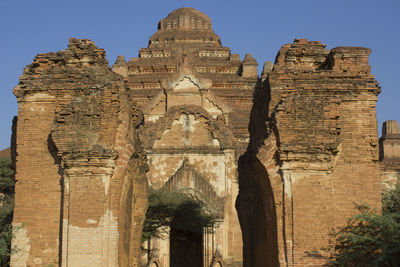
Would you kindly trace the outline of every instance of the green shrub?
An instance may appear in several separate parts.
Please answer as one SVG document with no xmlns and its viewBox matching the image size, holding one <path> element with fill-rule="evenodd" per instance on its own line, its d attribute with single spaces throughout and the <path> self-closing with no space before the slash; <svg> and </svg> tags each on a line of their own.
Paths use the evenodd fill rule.
<svg viewBox="0 0 400 267">
<path fill-rule="evenodd" d="M 360 213 L 350 218 L 347 225 L 335 233 L 336 241 L 334 248 L 334 258 L 330 263 L 335 266 L 373 266 L 380 267 L 389 266 L 391 267 L 400 266 L 400 185 L 393 190 L 388 192 L 383 195 L 383 201 L 382 214 L 373 212 L 368 206 L 356 206 Z"/>
<path fill-rule="evenodd" d="M 8 266 L 12 250 L 11 249 L 11 241 L 13 237 L 12 226 L 11 227 L 13 214 L 14 204 L 14 172 L 11 166 L 11 160 L 8 158 L 0 158 L 0 204 L 1 202 L 0 211 L 0 266 Z"/>
<path fill-rule="evenodd" d="M 192 198 L 190 195 L 179 192 L 160 189 L 156 190 L 151 188 L 149 191 L 149 206 L 146 213 L 143 230 L 143 239 L 147 240 L 152 236 L 156 236 L 163 227 L 173 227 L 173 228 L 187 231 L 202 232 L 203 228 L 211 226 L 217 222 L 217 218 L 216 216 L 205 211 L 201 203 Z"/>
</svg>

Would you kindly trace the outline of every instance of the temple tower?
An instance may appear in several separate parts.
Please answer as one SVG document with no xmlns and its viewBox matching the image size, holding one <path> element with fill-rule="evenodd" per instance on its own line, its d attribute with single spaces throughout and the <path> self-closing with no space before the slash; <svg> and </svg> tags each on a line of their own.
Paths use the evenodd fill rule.
<svg viewBox="0 0 400 267">
<path fill-rule="evenodd" d="M 218 212 L 223 219 L 213 231 L 208 230 L 198 239 L 203 251 L 203 266 L 208 266 L 218 252 L 226 266 L 240 266 L 242 259 L 242 236 L 234 204 L 238 193 L 237 174 L 237 158 L 245 151 L 249 138 L 248 127 L 254 87 L 257 81 L 257 62 L 248 54 L 242 63 L 237 55 L 231 54 L 230 49 L 221 45 L 220 37 L 213 32 L 210 17 L 192 8 L 182 8 L 172 12 L 159 22 L 157 31 L 150 39 L 148 47 L 140 50 L 138 58 L 133 58 L 126 62 L 120 56 L 113 67 L 114 71 L 124 75 L 128 85 L 131 99 L 144 113 L 144 122 L 140 130 L 140 138 L 147 153 L 149 167 L 148 178 L 151 187 L 160 188 L 173 185 L 175 190 L 187 192 L 203 203 L 209 209 Z M 174 255 L 180 255 L 171 250 L 184 249 L 167 238 L 153 243 L 158 251 L 154 260 L 165 266 L 184 264 L 184 259 L 177 262 Z M 186 251 L 188 261 L 193 263 L 193 253 Z"/>
</svg>

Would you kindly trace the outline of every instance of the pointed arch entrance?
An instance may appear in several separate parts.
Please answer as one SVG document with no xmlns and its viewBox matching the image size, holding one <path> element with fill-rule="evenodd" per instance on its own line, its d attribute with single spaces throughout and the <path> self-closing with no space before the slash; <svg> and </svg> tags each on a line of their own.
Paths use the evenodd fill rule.
<svg viewBox="0 0 400 267">
<path fill-rule="evenodd" d="M 182 229 L 179 224 L 172 224 L 170 231 L 170 266 L 185 267 L 200 267 L 207 266 L 211 259 L 212 255 L 215 250 L 215 227 L 208 227 L 201 229 Z M 207 213 L 213 214 L 222 218 L 223 214 L 223 209 L 224 197 L 218 197 L 214 190 L 205 177 L 198 173 L 193 166 L 189 163 L 188 159 L 184 159 L 181 167 L 176 172 L 167 182 L 163 187 L 170 191 L 183 192 L 189 195 L 199 203 Z"/>
<path fill-rule="evenodd" d="M 179 227 L 171 227 L 168 232 L 168 237 L 153 242 L 154 247 L 157 251 L 157 258 L 163 267 L 196 266 L 209 267 L 218 247 L 222 260 L 228 259 L 235 264 L 242 261 L 242 235 L 235 208 L 235 200 L 238 193 L 235 138 L 230 118 L 232 110 L 222 99 L 218 97 L 210 90 L 211 82 L 190 74 L 183 74 L 169 81 L 163 83 L 163 92 L 153 99 L 150 106 L 144 110 L 144 124 L 140 132 L 140 137 L 146 150 L 149 166 L 149 170 L 147 174 L 150 186 L 156 189 L 164 188 L 188 194 L 199 203 L 209 212 L 220 216 L 221 222 L 213 229 L 206 229 L 197 232 L 179 229 Z"/>
</svg>

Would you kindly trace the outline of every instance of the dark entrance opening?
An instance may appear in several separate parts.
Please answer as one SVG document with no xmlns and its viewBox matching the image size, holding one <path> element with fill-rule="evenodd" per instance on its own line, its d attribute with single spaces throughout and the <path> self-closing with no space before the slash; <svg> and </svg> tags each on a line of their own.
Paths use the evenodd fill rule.
<svg viewBox="0 0 400 267">
<path fill-rule="evenodd" d="M 194 232 L 171 228 L 170 235 L 170 267 L 203 267 L 203 237 L 202 233 Z"/>
</svg>

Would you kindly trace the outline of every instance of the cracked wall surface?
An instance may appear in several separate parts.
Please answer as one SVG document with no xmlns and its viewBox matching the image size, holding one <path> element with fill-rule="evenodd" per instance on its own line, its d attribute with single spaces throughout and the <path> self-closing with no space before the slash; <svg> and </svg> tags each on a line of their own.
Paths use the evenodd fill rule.
<svg viewBox="0 0 400 267">
<path fill-rule="evenodd" d="M 307 265 L 320 266 L 326 263 L 329 257 L 329 234 L 332 229 L 344 225 L 346 221 L 355 211 L 355 203 L 364 203 L 376 208 L 380 207 L 381 190 L 379 176 L 377 125 L 375 110 L 375 105 L 380 88 L 370 72 L 370 67 L 368 63 L 369 49 L 358 47 L 340 47 L 328 50 L 319 42 L 298 39 L 292 44 L 284 45 L 279 52 L 272 70 L 264 74 L 262 83 L 257 90 L 250 126 L 251 141 L 248 149 L 242 158 L 239 168 L 239 184 L 240 190 L 237 206 L 244 236 L 244 266 L 265 266 L 265 261 L 271 266 L 303 266 Z M 256 208 L 250 205 L 255 202 L 259 203 Z M 255 218 L 262 218 L 258 223 Z"/>
</svg>

